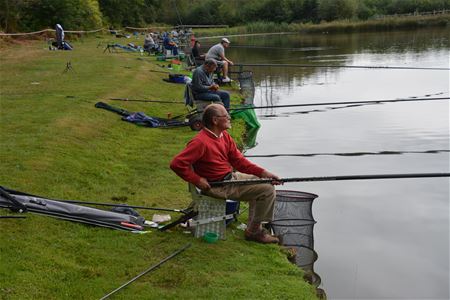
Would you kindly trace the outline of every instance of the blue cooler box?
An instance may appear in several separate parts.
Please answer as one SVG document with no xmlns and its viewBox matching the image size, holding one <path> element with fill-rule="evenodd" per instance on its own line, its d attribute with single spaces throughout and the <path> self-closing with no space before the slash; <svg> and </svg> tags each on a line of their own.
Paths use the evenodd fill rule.
<svg viewBox="0 0 450 300">
<path fill-rule="evenodd" d="M 226 200 L 226 215 L 233 214 L 237 215 L 239 212 L 239 201 L 230 200 Z M 230 219 L 226 220 L 226 225 L 228 225 L 236 219 L 234 218 L 232 219 Z"/>
</svg>

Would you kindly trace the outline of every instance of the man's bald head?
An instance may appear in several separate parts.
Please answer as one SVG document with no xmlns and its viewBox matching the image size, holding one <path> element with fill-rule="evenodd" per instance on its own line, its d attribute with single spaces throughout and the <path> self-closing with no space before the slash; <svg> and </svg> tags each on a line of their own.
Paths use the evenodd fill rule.
<svg viewBox="0 0 450 300">
<path fill-rule="evenodd" d="M 206 107 L 206 108 L 203 114 L 203 118 L 202 121 L 204 125 L 205 126 L 210 129 L 213 127 L 213 118 L 227 113 L 227 112 L 223 105 L 219 104 L 211 104 Z"/>
</svg>

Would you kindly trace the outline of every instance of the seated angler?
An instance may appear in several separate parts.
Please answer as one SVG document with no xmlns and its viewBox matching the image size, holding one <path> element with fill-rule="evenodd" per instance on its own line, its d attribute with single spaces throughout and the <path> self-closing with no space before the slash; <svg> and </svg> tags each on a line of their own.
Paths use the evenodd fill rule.
<svg viewBox="0 0 450 300">
<path fill-rule="evenodd" d="M 144 42 L 144 50 L 151 52 L 152 50 L 157 51 L 159 50 L 159 47 L 155 42 L 153 38 L 153 34 L 152 33 L 148 33 L 145 37 Z"/>
<path fill-rule="evenodd" d="M 215 84 L 213 78 L 213 74 L 217 67 L 215 60 L 211 59 L 206 59 L 204 64 L 196 68 L 193 73 L 192 80 L 192 90 L 194 99 L 203 101 L 222 102 L 226 109 L 229 109 L 230 105 L 230 96 L 228 92 L 219 90 L 219 86 Z"/>
<path fill-rule="evenodd" d="M 191 50 L 191 52 L 194 58 L 200 59 L 200 58 L 204 60 L 205 58 L 205 54 L 201 54 L 200 52 L 200 48 L 201 46 L 199 41 L 197 40 L 195 40 L 194 45 Z"/>
<path fill-rule="evenodd" d="M 178 48 L 177 44 L 173 41 L 172 36 L 171 34 L 166 34 L 163 40 L 163 44 L 165 49 L 170 50 L 171 50 L 173 55 L 178 55 Z"/>
<path fill-rule="evenodd" d="M 229 48 L 230 41 L 226 38 L 222 38 L 221 42 L 220 43 L 213 46 L 209 49 L 206 55 L 206 59 L 213 59 L 216 61 L 217 65 L 223 68 L 223 73 L 224 79 L 223 77 L 222 82 L 229 82 L 232 80 L 228 77 L 228 73 L 229 65 L 233 65 L 233 62 L 225 57 L 225 48 Z"/>
<path fill-rule="evenodd" d="M 275 243 L 279 242 L 278 238 L 271 235 L 262 228 L 262 222 L 272 222 L 276 193 L 274 187 L 270 184 L 228 185 L 220 187 L 210 187 L 210 182 L 226 180 L 248 180 L 260 178 L 273 178 L 273 184 L 279 184 L 279 177 L 246 159 L 238 149 L 234 141 L 227 131 L 231 127 L 230 116 L 222 105 L 216 104 L 210 104 L 205 110 L 203 116 L 204 127 L 171 162 L 170 167 L 177 175 L 201 189 L 204 194 L 221 199 L 229 199 L 249 202 L 249 210 L 248 225 L 245 231 L 245 239 L 262 243 Z"/>
<path fill-rule="evenodd" d="M 200 51 L 200 42 L 197 40 L 195 40 L 194 45 L 191 50 L 191 53 L 194 61 L 196 65 L 198 65 L 204 62 L 205 58 L 205 54 L 201 54 Z"/>
</svg>

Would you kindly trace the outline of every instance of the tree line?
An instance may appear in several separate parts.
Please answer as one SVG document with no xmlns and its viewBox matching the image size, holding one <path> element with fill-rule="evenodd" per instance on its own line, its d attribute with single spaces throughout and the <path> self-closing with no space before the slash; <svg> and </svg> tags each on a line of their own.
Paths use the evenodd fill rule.
<svg viewBox="0 0 450 300">
<path fill-rule="evenodd" d="M 119 0 L 0 0 L 0 30 L 7 32 L 32 31 L 47 28 L 53 28 L 56 23 L 62 24 L 65 28 L 73 30 L 87 30 L 107 26 L 120 27 L 131 26 L 144 27 L 149 24 L 161 23 L 173 25 L 186 24 L 208 25 L 223 24 L 233 26 L 256 22 L 293 23 L 317 23 L 344 19 L 357 20 L 366 20 L 381 15 L 401 14 L 450 9 L 450 0 L 226 0 Z"/>
</svg>

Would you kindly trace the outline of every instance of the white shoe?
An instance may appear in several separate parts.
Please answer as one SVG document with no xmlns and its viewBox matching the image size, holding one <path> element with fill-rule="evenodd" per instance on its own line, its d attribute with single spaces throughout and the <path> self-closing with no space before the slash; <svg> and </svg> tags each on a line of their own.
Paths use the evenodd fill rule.
<svg viewBox="0 0 450 300">
<path fill-rule="evenodd" d="M 228 77 L 226 77 L 222 79 L 222 82 L 225 83 L 231 82 L 231 79 Z"/>
</svg>

